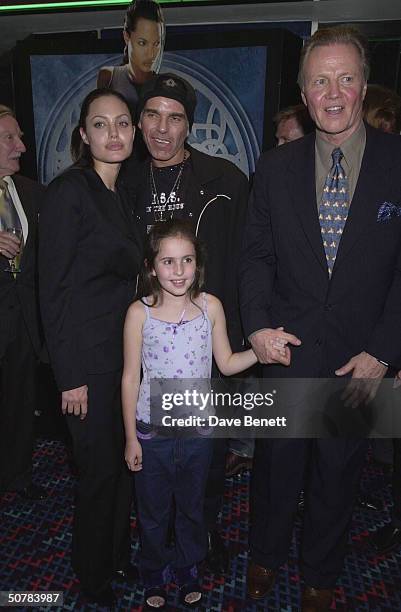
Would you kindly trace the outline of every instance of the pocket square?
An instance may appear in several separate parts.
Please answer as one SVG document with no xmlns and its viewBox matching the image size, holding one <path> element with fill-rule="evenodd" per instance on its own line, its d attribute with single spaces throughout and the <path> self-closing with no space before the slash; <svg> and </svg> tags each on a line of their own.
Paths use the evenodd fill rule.
<svg viewBox="0 0 401 612">
<path fill-rule="evenodd" d="M 380 205 L 378 212 L 377 221 L 382 222 L 387 221 L 398 216 L 401 217 L 401 206 L 393 203 L 388 202 L 384 202 L 384 203 Z"/>
</svg>

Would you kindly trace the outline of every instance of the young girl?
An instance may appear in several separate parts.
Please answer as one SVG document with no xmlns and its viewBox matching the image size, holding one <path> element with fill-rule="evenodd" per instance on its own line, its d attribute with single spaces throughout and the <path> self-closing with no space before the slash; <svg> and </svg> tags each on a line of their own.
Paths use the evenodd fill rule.
<svg viewBox="0 0 401 612">
<path fill-rule="evenodd" d="M 211 374 L 212 352 L 220 371 L 226 375 L 233 375 L 248 368 L 257 361 L 252 349 L 233 355 L 228 339 L 224 312 L 220 301 L 212 295 L 200 292 L 203 276 L 203 257 L 197 241 L 189 225 L 185 221 L 172 220 L 154 225 L 149 235 L 144 269 L 141 278 L 145 297 L 131 305 L 127 314 L 124 333 L 124 369 L 122 383 L 123 412 L 126 436 L 125 459 L 129 469 L 136 472 L 137 508 L 141 531 L 141 545 L 140 566 L 145 588 L 145 601 L 148 608 L 163 608 L 166 604 L 166 585 L 174 578 L 180 588 L 180 601 L 185 605 L 196 606 L 202 597 L 198 581 L 197 564 L 204 559 L 206 552 L 206 535 L 203 517 L 203 500 L 211 453 L 211 440 L 202 438 L 164 437 L 145 434 L 150 428 L 150 378 L 209 378 Z M 175 503 L 175 551 L 167 546 L 167 534 L 173 499 Z M 140 385 L 141 362 L 143 371 L 143 379 Z"/>
</svg>

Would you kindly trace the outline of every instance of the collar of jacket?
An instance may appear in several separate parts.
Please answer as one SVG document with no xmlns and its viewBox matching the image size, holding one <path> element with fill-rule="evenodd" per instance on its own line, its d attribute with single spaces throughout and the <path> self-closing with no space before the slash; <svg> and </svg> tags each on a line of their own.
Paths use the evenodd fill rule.
<svg viewBox="0 0 401 612">
<path fill-rule="evenodd" d="M 185 144 L 185 149 L 190 152 L 190 157 L 188 161 L 191 163 L 193 172 L 199 182 L 200 185 L 204 185 L 220 177 L 223 173 L 221 161 L 218 157 L 214 157 L 205 153 L 201 152 L 187 144 Z M 140 176 L 140 182 L 148 180 L 148 166 L 150 159 L 150 155 L 141 165 Z"/>
<path fill-rule="evenodd" d="M 292 155 L 290 157 L 286 156 L 286 164 L 291 172 L 300 165 L 299 159 L 304 159 L 302 167 L 302 174 L 307 177 L 305 166 L 310 169 L 314 169 L 315 159 L 315 142 L 316 136 L 315 131 L 309 134 L 291 144 L 291 151 Z M 381 140 L 385 141 L 389 135 L 377 129 L 364 122 L 366 131 L 366 142 L 364 154 L 362 161 L 361 170 L 364 167 L 365 159 L 370 154 L 373 149 L 374 152 Z M 392 152 L 383 147 L 380 151 L 380 155 L 376 161 L 383 169 L 394 166 L 394 160 L 391 156 Z M 276 155 L 285 154 L 285 150 L 280 150 L 280 146 L 266 152 L 266 154 Z M 399 135 L 390 135 L 390 138 L 394 137 L 399 139 Z"/>
<path fill-rule="evenodd" d="M 190 152 L 190 160 L 192 164 L 192 169 L 200 184 L 203 185 L 216 179 L 222 175 L 223 171 L 220 163 L 220 159 L 199 151 L 191 146 L 186 145 L 186 149 Z"/>
<path fill-rule="evenodd" d="M 87 181 L 91 189 L 95 190 L 100 192 L 105 190 L 109 191 L 101 178 L 94 168 L 90 166 L 71 166 L 68 170 L 74 171 L 81 172 Z M 118 179 L 117 176 L 116 185 L 118 187 L 124 186 L 123 181 Z"/>
</svg>

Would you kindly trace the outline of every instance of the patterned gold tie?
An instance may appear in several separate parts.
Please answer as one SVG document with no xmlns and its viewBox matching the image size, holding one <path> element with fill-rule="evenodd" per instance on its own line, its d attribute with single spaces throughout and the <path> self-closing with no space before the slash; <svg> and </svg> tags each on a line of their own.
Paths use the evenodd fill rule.
<svg viewBox="0 0 401 612">
<path fill-rule="evenodd" d="M 326 179 L 322 199 L 319 208 L 319 219 L 324 248 L 326 256 L 329 276 L 331 276 L 335 261 L 339 244 L 347 218 L 349 209 L 349 194 L 348 179 L 341 164 L 343 158 L 343 154 L 340 148 L 335 148 L 332 153 L 333 165 Z"/>
<path fill-rule="evenodd" d="M 13 201 L 9 192 L 7 183 L 4 179 L 0 178 L 0 229 L 4 231 L 8 228 L 14 228 L 22 230 L 21 222 Z"/>
</svg>

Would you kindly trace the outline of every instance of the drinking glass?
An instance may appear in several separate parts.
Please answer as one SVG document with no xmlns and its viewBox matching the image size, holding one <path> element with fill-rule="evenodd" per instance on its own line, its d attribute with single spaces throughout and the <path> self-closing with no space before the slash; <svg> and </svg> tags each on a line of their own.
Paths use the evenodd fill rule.
<svg viewBox="0 0 401 612">
<path fill-rule="evenodd" d="M 20 249 L 18 254 L 14 258 L 9 260 L 9 267 L 4 270 L 6 272 L 12 273 L 14 276 L 21 271 L 20 264 L 23 248 L 23 233 L 21 228 L 8 227 L 6 231 L 11 234 L 18 238 L 20 242 Z"/>
</svg>

